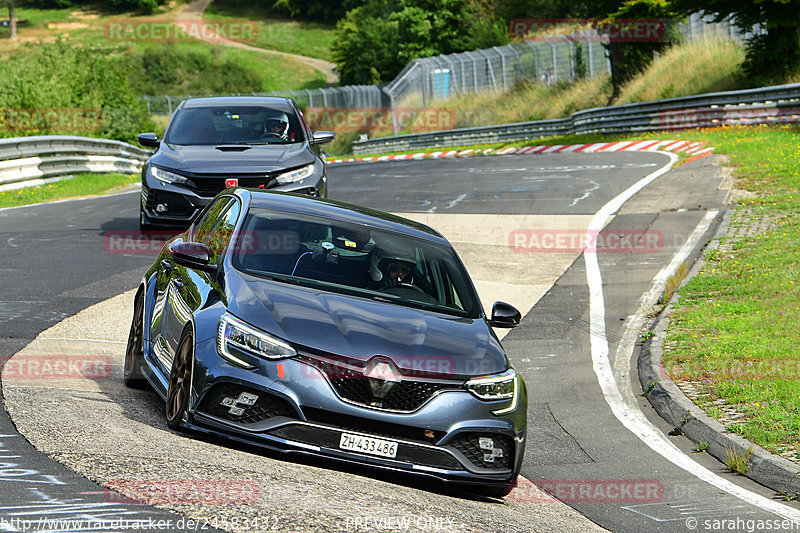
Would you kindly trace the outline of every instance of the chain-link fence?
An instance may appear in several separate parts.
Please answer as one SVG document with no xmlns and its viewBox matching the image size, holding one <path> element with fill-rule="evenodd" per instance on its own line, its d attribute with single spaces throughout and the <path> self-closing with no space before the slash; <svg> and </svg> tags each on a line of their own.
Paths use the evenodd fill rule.
<svg viewBox="0 0 800 533">
<path fill-rule="evenodd" d="M 389 98 L 380 86 L 355 85 L 332 88 L 324 88 L 309 90 L 281 91 L 255 93 L 238 93 L 232 96 L 277 96 L 293 98 L 302 108 L 382 108 L 390 105 Z M 207 96 L 211 95 L 186 95 L 182 96 L 145 96 L 148 112 L 152 115 L 172 115 L 173 111 L 182 100 L 189 98 Z"/>
<path fill-rule="evenodd" d="M 547 85 L 610 74 L 610 64 L 604 44 L 609 37 L 590 28 L 577 34 L 561 35 L 517 42 L 508 45 L 473 51 L 415 59 L 391 82 L 383 86 L 356 85 L 332 88 L 247 94 L 263 96 L 283 96 L 292 98 L 303 108 L 372 109 L 390 110 L 395 132 L 399 129 L 394 117 L 395 109 L 429 108 L 439 101 L 469 93 L 510 91 L 521 80 Z M 690 41 L 708 37 L 729 38 L 741 41 L 762 30 L 757 27 L 750 32 L 741 32 L 730 19 L 716 24 L 711 15 L 694 14 L 678 25 L 678 32 Z M 171 115 L 176 105 L 183 99 L 190 97 L 146 96 L 148 109 L 151 114 Z"/>
</svg>

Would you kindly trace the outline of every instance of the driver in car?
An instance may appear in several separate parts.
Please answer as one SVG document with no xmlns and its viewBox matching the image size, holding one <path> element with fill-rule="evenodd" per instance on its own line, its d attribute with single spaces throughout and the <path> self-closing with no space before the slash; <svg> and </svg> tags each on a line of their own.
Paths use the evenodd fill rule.
<svg viewBox="0 0 800 533">
<path fill-rule="evenodd" d="M 275 137 L 285 141 L 289 141 L 288 129 L 289 127 L 288 118 L 285 113 L 279 116 L 265 120 L 265 137 Z"/>
<path fill-rule="evenodd" d="M 370 277 L 375 283 L 375 288 L 379 290 L 403 286 L 409 287 L 413 285 L 413 276 L 415 261 L 409 257 L 399 253 L 388 253 L 377 250 L 371 254 L 370 261 Z"/>
</svg>

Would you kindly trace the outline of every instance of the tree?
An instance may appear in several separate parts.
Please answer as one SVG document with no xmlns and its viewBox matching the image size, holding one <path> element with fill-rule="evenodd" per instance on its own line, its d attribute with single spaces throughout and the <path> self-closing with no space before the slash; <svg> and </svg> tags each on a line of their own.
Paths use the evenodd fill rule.
<svg viewBox="0 0 800 533">
<path fill-rule="evenodd" d="M 332 47 L 333 56 L 338 68 L 341 84 L 378 84 L 390 81 L 413 59 L 499 45 L 508 42 L 507 25 L 491 11 L 489 3 L 478 0 L 367 0 L 363 5 L 349 11 L 337 25 L 337 38 Z"/>
<path fill-rule="evenodd" d="M 15 10 L 14 2 L 13 0 L 9 0 L 8 4 L 9 20 L 10 39 L 14 39 L 17 34 Z"/>
<path fill-rule="evenodd" d="M 744 32 L 751 31 L 755 25 L 759 25 L 764 32 L 752 36 L 746 43 L 745 71 L 757 84 L 783 80 L 800 67 L 800 0 L 762 0 L 752 1 L 730 0 L 672 0 L 673 6 L 680 14 L 702 13 L 713 16 L 715 21 L 719 22 L 730 18 L 737 27 Z"/>
<path fill-rule="evenodd" d="M 626 0 L 618 9 L 605 19 L 600 21 L 598 28 L 605 28 L 609 35 L 609 39 L 605 45 L 611 65 L 612 89 L 611 101 L 617 97 L 623 85 L 645 69 L 654 58 L 656 53 L 660 52 L 672 44 L 677 39 L 667 21 L 676 16 L 667 0 Z M 655 31 L 650 34 L 648 24 L 656 25 Z M 643 38 L 637 38 L 641 34 Z"/>
<path fill-rule="evenodd" d="M 333 24 L 345 16 L 346 12 L 363 4 L 363 0 L 276 0 L 272 7 L 277 10 L 288 13 L 293 18 L 297 18 L 307 20 L 311 20 L 328 24 Z"/>
</svg>

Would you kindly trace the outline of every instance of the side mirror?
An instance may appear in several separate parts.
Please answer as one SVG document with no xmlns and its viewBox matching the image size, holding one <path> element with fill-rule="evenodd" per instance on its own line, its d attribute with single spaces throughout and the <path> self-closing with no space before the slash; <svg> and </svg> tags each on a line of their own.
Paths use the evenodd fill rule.
<svg viewBox="0 0 800 533">
<path fill-rule="evenodd" d="M 500 301 L 498 301 L 493 304 L 491 317 L 489 323 L 492 327 L 505 328 L 512 328 L 518 326 L 521 320 L 521 313 L 513 306 L 507 303 Z"/>
<path fill-rule="evenodd" d="M 309 143 L 313 145 L 318 145 L 330 143 L 334 140 L 336 133 L 329 131 L 319 131 L 313 132 L 313 136 Z"/>
<path fill-rule="evenodd" d="M 157 148 L 159 147 L 160 143 L 156 134 L 151 132 L 146 133 L 142 133 L 137 136 L 138 142 L 143 146 Z"/>
<path fill-rule="evenodd" d="M 210 252 L 207 246 L 201 243 L 185 242 L 179 239 L 172 242 L 169 247 L 169 253 L 177 264 L 187 267 L 208 272 L 212 272 L 217 269 L 209 263 L 210 259 Z"/>
</svg>

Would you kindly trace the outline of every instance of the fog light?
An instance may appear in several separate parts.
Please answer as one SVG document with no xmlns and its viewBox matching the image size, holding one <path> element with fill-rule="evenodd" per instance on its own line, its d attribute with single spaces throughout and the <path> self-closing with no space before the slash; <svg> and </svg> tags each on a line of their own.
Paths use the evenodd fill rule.
<svg viewBox="0 0 800 533">
<path fill-rule="evenodd" d="M 258 399 L 257 395 L 252 394 L 245 392 L 241 392 L 237 398 L 229 397 L 224 397 L 220 403 L 223 406 L 229 408 L 228 413 L 234 416 L 240 416 L 245 413 L 245 408 L 241 407 L 242 406 L 248 407 L 255 405 Z"/>
<path fill-rule="evenodd" d="M 166 212 L 167 212 L 168 208 L 167 204 L 161 203 L 156 205 L 156 212 L 162 214 Z"/>
</svg>

